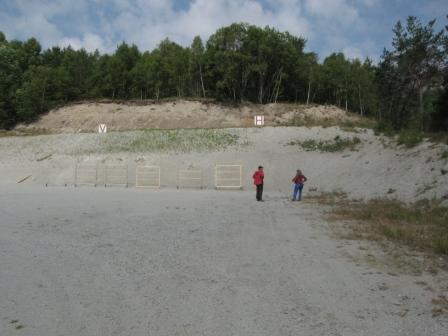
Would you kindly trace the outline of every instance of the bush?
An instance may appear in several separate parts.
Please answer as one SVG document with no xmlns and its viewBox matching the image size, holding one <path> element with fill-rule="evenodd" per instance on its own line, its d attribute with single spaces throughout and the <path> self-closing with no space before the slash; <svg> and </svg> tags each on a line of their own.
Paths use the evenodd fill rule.
<svg viewBox="0 0 448 336">
<path fill-rule="evenodd" d="M 415 146 L 420 143 L 423 139 L 423 137 L 421 133 L 415 130 L 409 129 L 408 130 L 404 129 L 406 130 L 401 130 L 398 136 L 398 144 L 403 145 L 404 145 L 408 148 L 411 148 Z"/>
<path fill-rule="evenodd" d="M 448 255 L 448 235 L 444 235 L 446 236 L 439 236 L 434 238 L 433 243 L 433 247 L 436 252 L 440 254 L 444 254 Z"/>
<path fill-rule="evenodd" d="M 378 122 L 374 130 L 375 135 L 378 135 L 383 134 L 388 136 L 392 136 L 394 133 L 394 131 L 392 127 L 388 124 L 382 121 L 383 122 Z"/>
<path fill-rule="evenodd" d="M 290 141 L 287 145 L 298 145 L 302 147 L 306 151 L 336 152 L 340 152 L 348 149 L 352 151 L 356 150 L 357 146 L 362 142 L 358 137 L 351 138 L 353 139 L 347 138 L 344 139 L 337 135 L 333 140 L 329 141 L 318 141 L 314 140 L 296 141 Z"/>
</svg>

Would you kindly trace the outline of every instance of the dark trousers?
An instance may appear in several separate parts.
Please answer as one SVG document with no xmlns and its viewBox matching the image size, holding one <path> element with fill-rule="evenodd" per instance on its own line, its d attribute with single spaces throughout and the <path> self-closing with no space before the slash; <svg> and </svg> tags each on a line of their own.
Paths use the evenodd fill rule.
<svg viewBox="0 0 448 336">
<path fill-rule="evenodd" d="M 263 188 L 263 184 L 258 184 L 260 185 L 256 185 L 256 199 L 259 201 L 263 200 L 262 199 Z"/>
</svg>

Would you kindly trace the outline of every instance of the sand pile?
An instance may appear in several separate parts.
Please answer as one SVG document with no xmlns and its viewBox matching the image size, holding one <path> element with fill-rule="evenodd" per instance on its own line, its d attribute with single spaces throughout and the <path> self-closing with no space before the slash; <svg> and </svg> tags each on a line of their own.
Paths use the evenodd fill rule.
<svg viewBox="0 0 448 336">
<path fill-rule="evenodd" d="M 358 120 L 358 118 L 348 114 L 343 110 L 334 106 L 326 106 L 287 104 L 273 104 L 261 105 L 246 103 L 238 105 L 232 105 L 206 101 L 175 100 L 158 103 L 123 103 L 107 102 L 103 103 L 91 102 L 68 105 L 51 111 L 40 118 L 37 122 L 27 126 L 19 125 L 17 129 L 33 128 L 48 131 L 52 133 L 67 133 L 96 132 L 99 124 L 106 124 L 109 131 L 134 130 L 152 128 L 158 129 L 247 127 L 253 125 L 255 115 L 264 115 L 266 126 L 284 125 L 292 122 L 297 123 L 332 121 L 336 123 L 341 123 Z"/>
</svg>

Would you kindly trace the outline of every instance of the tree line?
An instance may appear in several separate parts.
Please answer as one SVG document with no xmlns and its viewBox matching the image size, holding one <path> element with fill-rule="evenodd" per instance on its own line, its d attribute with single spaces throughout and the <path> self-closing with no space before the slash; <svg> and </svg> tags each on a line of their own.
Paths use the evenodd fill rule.
<svg viewBox="0 0 448 336">
<path fill-rule="evenodd" d="M 219 29 L 204 43 L 198 35 L 187 48 L 167 39 L 163 40 L 154 50 L 141 52 L 136 46 L 122 42 L 113 54 L 106 54 L 56 47 L 44 50 L 34 37 L 26 41 L 8 40 L 0 31 L 0 128 L 9 128 L 20 122 L 29 122 L 55 106 L 74 101 L 88 99 L 160 99 L 168 97 L 198 97 L 237 102 L 248 101 L 262 104 L 281 102 L 332 104 L 364 116 L 374 117 L 385 125 L 398 129 L 408 127 L 424 130 L 448 130 L 448 32 L 448 28 L 439 32 L 434 31 L 435 19 L 424 26 L 416 17 L 408 17 L 405 27 L 399 21 L 393 30 L 392 50 L 384 50 L 379 63 L 375 64 L 370 60 L 349 59 L 342 53 L 333 53 L 320 62 L 316 53 L 305 51 L 306 39 L 268 27 L 262 28 L 244 23 L 234 24 Z"/>
</svg>

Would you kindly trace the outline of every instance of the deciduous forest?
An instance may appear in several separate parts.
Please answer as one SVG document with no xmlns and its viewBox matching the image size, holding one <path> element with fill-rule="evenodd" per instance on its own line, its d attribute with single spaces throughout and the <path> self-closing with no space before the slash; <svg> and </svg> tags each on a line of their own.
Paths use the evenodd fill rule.
<svg viewBox="0 0 448 336">
<path fill-rule="evenodd" d="M 349 59 L 342 53 L 333 53 L 321 61 L 314 52 L 305 52 L 306 39 L 268 27 L 263 28 L 243 23 L 234 24 L 218 29 L 205 43 L 198 35 L 187 48 L 165 38 L 153 51 L 140 51 L 136 46 L 122 42 L 113 54 L 90 53 L 85 50 L 55 47 L 44 50 L 34 37 L 26 41 L 10 40 L 0 31 L 0 128 L 10 128 L 19 122 L 30 122 L 53 107 L 70 102 L 89 99 L 154 100 L 170 97 L 202 97 L 237 103 L 247 101 L 263 104 L 281 102 L 332 104 L 361 115 L 375 118 L 381 125 L 395 129 L 409 128 L 424 131 L 448 131 L 448 27 L 441 31 L 435 31 L 435 20 L 425 24 L 415 17 L 409 17 L 404 24 L 399 21 L 393 28 L 392 50 L 385 49 L 377 65 L 370 60 Z"/>
</svg>

